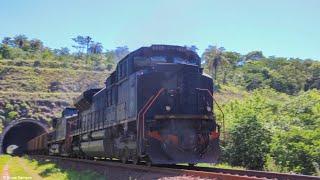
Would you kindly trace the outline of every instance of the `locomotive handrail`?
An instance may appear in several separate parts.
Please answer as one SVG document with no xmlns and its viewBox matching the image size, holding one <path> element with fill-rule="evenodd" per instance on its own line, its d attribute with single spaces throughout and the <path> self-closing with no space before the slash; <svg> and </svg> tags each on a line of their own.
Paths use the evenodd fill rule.
<svg viewBox="0 0 320 180">
<path fill-rule="evenodd" d="M 161 88 L 151 102 L 150 104 L 149 102 L 149 104 L 144 111 L 142 115 L 142 122 L 143 128 L 144 126 L 144 120 L 145 114 L 149 109 L 151 106 L 155 101 L 162 93 L 165 89 L 163 88 Z M 143 129 L 142 133 L 143 137 L 143 140 L 145 138 L 144 136 L 145 134 L 144 133 L 144 127 Z"/>
<path fill-rule="evenodd" d="M 141 124 L 140 123 L 140 115 L 141 113 L 151 101 L 154 96 L 153 94 L 147 101 L 145 104 L 140 110 L 137 117 L 137 132 L 138 144 L 137 142 L 138 147 L 140 147 L 141 131 L 139 131 L 140 129 Z"/>
<path fill-rule="evenodd" d="M 147 101 L 146 103 L 140 110 L 137 117 L 138 121 L 140 119 L 140 115 L 141 113 L 149 103 L 152 99 L 154 96 L 153 94 Z"/>
<path fill-rule="evenodd" d="M 138 119 L 138 131 L 139 135 L 138 139 L 140 143 L 138 143 L 139 147 L 141 142 L 140 141 L 145 139 L 144 126 L 145 122 L 144 124 L 144 118 L 145 114 L 149 109 L 151 106 L 160 95 L 165 89 L 163 88 L 161 88 L 157 93 L 156 95 L 152 95 L 148 100 L 141 110 L 139 111 L 137 119 Z M 141 114 L 142 112 L 142 120 L 140 120 Z M 139 132 L 139 127 L 140 129 L 142 125 L 142 131 L 140 130 Z M 138 149 L 141 150 L 141 148 Z M 141 121 L 143 122 L 140 122 Z"/>
<path fill-rule="evenodd" d="M 200 91 L 204 91 L 208 92 L 208 93 L 212 98 L 215 103 L 222 114 L 222 125 L 224 137 L 224 141 L 225 139 L 225 119 L 224 119 L 225 117 L 221 107 L 219 105 L 215 99 L 213 95 L 209 89 L 204 89 L 198 88 L 196 89 Z"/>
</svg>

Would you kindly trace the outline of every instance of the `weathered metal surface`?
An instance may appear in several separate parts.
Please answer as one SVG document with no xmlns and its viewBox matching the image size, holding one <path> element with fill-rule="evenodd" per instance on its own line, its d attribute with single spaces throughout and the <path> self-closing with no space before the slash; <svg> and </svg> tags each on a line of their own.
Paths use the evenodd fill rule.
<svg viewBox="0 0 320 180">
<path fill-rule="evenodd" d="M 105 130 L 98 130 L 100 131 L 95 131 L 91 133 L 90 137 L 92 138 L 90 139 L 96 140 L 105 138 Z"/>
<path fill-rule="evenodd" d="M 99 156 L 97 157 L 105 156 L 106 154 L 105 145 L 105 141 L 103 140 L 94 140 L 96 141 L 82 142 L 80 147 L 83 152 L 88 156 L 92 157 Z"/>
</svg>

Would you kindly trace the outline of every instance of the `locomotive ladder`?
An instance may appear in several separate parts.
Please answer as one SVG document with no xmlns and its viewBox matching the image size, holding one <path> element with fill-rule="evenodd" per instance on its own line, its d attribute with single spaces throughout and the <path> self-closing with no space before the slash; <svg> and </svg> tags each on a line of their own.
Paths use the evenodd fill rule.
<svg viewBox="0 0 320 180">
<path fill-rule="evenodd" d="M 151 96 L 145 104 L 140 110 L 137 117 L 137 129 L 138 139 L 137 143 L 140 156 L 142 153 L 142 147 L 141 149 L 142 144 L 145 139 L 145 115 L 150 108 L 161 94 L 163 93 L 165 89 L 163 88 L 161 88 L 156 94 Z"/>
<path fill-rule="evenodd" d="M 219 110 L 222 114 L 222 126 L 224 138 L 224 140 L 226 140 L 225 133 L 225 125 L 224 114 L 221 107 L 219 105 L 215 99 L 213 95 L 209 89 L 204 89 L 198 88 L 196 89 L 200 91 L 204 91 L 206 92 L 210 95 L 217 106 Z"/>
</svg>

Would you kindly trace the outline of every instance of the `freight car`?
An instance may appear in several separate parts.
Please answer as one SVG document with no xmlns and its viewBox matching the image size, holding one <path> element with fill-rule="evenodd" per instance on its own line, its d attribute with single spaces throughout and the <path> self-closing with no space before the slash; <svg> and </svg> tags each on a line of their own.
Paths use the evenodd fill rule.
<svg viewBox="0 0 320 180">
<path fill-rule="evenodd" d="M 34 138 L 27 142 L 27 150 L 29 154 L 47 154 L 48 152 L 48 142 L 47 137 L 48 139 L 48 134 L 46 133 L 44 133 Z"/>
<path fill-rule="evenodd" d="M 70 132 L 71 128 L 73 128 L 71 122 L 75 121 L 77 118 L 77 110 L 74 108 L 65 108 L 62 113 L 61 118 L 56 118 L 52 120 L 52 126 L 53 130 L 47 133 L 47 132 L 40 135 L 34 138 L 27 142 L 27 153 L 32 154 L 43 154 L 56 155 L 69 156 L 68 152 L 65 150 L 70 148 L 66 147 L 72 143 L 68 143 L 71 141 Z"/>
<path fill-rule="evenodd" d="M 200 57 L 194 52 L 184 47 L 164 45 L 153 45 L 149 47 L 143 47 L 129 54 L 118 62 L 116 70 L 107 78 L 104 89 L 91 89 L 84 92 L 76 99 L 74 104 L 76 108 L 71 116 L 63 115 L 58 124 L 54 121 L 54 131 L 48 134 L 48 148 L 50 154 L 92 158 L 97 157 L 122 159 L 122 162 L 132 161 L 136 163 L 142 160 L 156 164 L 164 164 L 187 163 L 193 164 L 201 162 L 216 163 L 220 153 L 219 142 L 219 128 L 213 113 L 213 80 L 202 72 Z"/>
</svg>

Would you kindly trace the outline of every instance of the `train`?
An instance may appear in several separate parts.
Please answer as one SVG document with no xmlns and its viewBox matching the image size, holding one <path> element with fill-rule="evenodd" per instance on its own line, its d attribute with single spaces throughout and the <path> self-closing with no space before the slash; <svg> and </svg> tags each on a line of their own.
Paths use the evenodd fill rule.
<svg viewBox="0 0 320 180">
<path fill-rule="evenodd" d="M 135 164 L 144 161 L 150 164 L 168 164 L 187 163 L 191 165 L 199 163 L 216 163 L 220 155 L 219 139 L 220 135 L 220 128 L 213 110 L 213 79 L 204 73 L 201 64 L 201 58 L 193 51 L 181 46 L 165 45 L 152 45 L 148 47 L 142 47 L 130 53 L 118 62 L 116 68 L 106 80 L 104 88 L 88 89 L 74 100 L 74 107 L 64 109 L 60 118 L 52 119 L 52 129 L 49 133 L 45 133 L 30 140 L 27 144 L 27 154 L 44 154 L 56 156 L 65 156 L 77 158 L 101 158 L 118 159 L 124 163 L 131 162 Z"/>
</svg>

